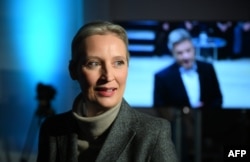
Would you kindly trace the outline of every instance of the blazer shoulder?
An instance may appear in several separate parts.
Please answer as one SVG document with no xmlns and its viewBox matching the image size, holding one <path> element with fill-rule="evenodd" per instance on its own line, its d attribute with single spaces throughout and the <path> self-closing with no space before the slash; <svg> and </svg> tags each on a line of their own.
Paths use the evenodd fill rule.
<svg viewBox="0 0 250 162">
<path fill-rule="evenodd" d="M 131 122 L 133 123 L 132 127 L 136 126 L 137 128 L 135 129 L 140 129 L 140 130 L 144 129 L 145 131 L 148 130 L 153 130 L 157 127 L 158 128 L 164 126 L 162 125 L 168 126 L 170 125 L 169 121 L 165 119 L 157 117 L 141 112 L 140 111 L 130 107 L 128 103 L 124 100 L 123 105 L 122 103 L 123 119 L 121 120 L 126 120 L 126 123 Z"/>
<path fill-rule="evenodd" d="M 178 69 L 178 67 L 176 63 L 174 63 L 170 65 L 159 71 L 154 75 L 157 77 L 163 77 L 173 74 L 177 74 L 175 73 Z"/>
<path fill-rule="evenodd" d="M 196 63 L 197 61 L 197 66 L 200 67 L 213 67 L 213 65 L 211 63 L 197 60 Z"/>
<path fill-rule="evenodd" d="M 138 124 L 140 128 L 144 128 L 149 131 L 155 130 L 153 131 L 160 130 L 164 127 L 167 128 L 165 127 L 170 127 L 170 122 L 168 120 L 161 118 L 149 115 L 142 112 L 137 111 L 139 110 L 134 110 L 137 117 L 138 121 L 139 124 Z"/>
</svg>

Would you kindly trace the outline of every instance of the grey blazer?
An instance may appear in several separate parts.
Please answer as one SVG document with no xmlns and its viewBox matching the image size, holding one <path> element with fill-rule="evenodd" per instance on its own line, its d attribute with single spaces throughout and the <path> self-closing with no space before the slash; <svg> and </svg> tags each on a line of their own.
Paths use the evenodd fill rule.
<svg viewBox="0 0 250 162">
<path fill-rule="evenodd" d="M 177 158 L 174 146 L 171 140 L 170 124 L 167 120 L 153 117 L 139 112 L 131 108 L 123 99 L 120 111 L 112 126 L 108 135 L 96 160 L 96 162 L 176 162 Z M 78 162 L 77 151 L 77 125 L 71 111 L 65 113 L 49 118 L 42 124 L 39 137 L 39 145 L 37 162 Z"/>
</svg>

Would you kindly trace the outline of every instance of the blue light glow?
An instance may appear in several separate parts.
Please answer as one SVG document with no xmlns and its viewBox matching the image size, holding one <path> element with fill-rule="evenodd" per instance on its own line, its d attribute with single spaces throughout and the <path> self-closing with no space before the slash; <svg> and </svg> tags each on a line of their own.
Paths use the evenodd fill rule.
<svg viewBox="0 0 250 162">
<path fill-rule="evenodd" d="M 12 0 L 9 4 L 10 11 L 11 15 L 11 25 L 15 42 L 14 46 L 17 52 L 18 58 L 22 68 L 32 73 L 33 74 L 29 76 L 34 80 L 45 82 L 51 82 L 55 77 L 54 73 L 59 71 L 62 63 L 65 58 L 69 57 L 70 51 L 69 49 L 71 40 L 67 40 L 69 33 L 70 25 L 76 25 L 70 23 L 75 18 L 77 10 L 78 9 L 74 7 L 80 6 L 80 0 L 78 0 L 78 4 L 69 0 L 22 0 L 24 1 L 16 0 Z"/>
<path fill-rule="evenodd" d="M 70 49 L 72 37 L 83 23 L 83 0 L 5 0 L 4 5 L 6 20 L 6 32 L 4 36 L 8 38 L 7 46 L 2 55 L 5 55 L 5 66 L 7 70 L 1 72 L 1 83 L 4 83 L 2 88 L 6 99 L 5 104 L 8 109 L 4 110 L 3 121 L 6 121 L 7 125 L 4 125 L 5 131 L 8 131 L 7 137 L 11 137 L 14 141 L 9 144 L 15 143 L 15 148 L 22 149 L 32 117 L 37 107 L 36 92 L 36 87 L 39 82 L 53 86 L 57 91 L 55 99 L 52 104 L 52 106 L 58 114 L 71 106 L 71 98 L 73 91 L 70 86 L 72 83 L 69 77 L 67 68 L 70 57 Z M 37 145 L 37 141 L 35 141 L 33 146 Z M 14 127 L 8 128 L 9 124 Z"/>
</svg>

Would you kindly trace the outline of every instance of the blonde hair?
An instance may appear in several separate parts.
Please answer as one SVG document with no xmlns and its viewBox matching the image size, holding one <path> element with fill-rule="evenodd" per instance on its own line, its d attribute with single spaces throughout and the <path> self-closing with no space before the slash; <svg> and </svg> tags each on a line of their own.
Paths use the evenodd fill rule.
<svg viewBox="0 0 250 162">
<path fill-rule="evenodd" d="M 96 22 L 91 22 L 81 27 L 78 31 L 74 37 L 72 41 L 71 48 L 71 61 L 77 63 L 80 57 L 80 52 L 82 52 L 80 48 L 82 42 L 88 37 L 94 35 L 103 35 L 111 33 L 114 34 L 123 41 L 126 47 L 127 51 L 127 61 L 129 62 L 128 40 L 128 38 L 125 29 L 119 25 L 106 21 L 94 21 Z"/>
</svg>

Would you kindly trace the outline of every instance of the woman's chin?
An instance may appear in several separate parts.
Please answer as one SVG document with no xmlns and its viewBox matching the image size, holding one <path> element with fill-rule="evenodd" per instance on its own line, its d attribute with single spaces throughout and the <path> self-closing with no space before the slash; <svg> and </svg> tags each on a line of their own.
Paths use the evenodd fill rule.
<svg viewBox="0 0 250 162">
<path fill-rule="evenodd" d="M 97 102 L 99 106 L 105 109 L 110 109 L 116 106 L 120 103 L 120 100 L 116 100 L 107 98 L 101 98 L 100 100 L 99 98 Z"/>
<path fill-rule="evenodd" d="M 117 103 L 99 103 L 99 106 L 102 108 L 107 110 L 113 108 L 119 104 Z"/>
</svg>

